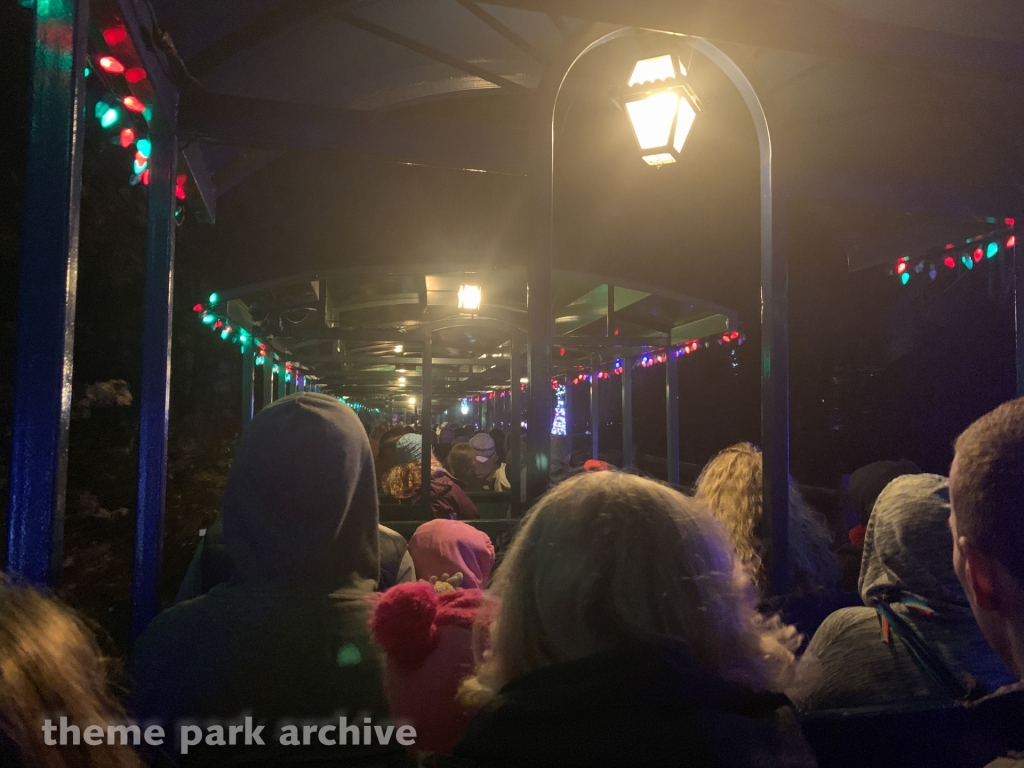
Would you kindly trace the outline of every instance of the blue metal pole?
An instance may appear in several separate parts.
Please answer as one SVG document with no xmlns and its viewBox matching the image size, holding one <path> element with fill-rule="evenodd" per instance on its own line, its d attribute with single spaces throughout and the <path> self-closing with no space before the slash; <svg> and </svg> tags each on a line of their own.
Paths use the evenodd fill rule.
<svg viewBox="0 0 1024 768">
<path fill-rule="evenodd" d="M 623 358 L 622 385 L 622 433 L 623 455 L 623 468 L 633 467 L 635 462 L 633 432 L 632 381 L 632 358 Z"/>
<path fill-rule="evenodd" d="M 64 505 L 72 374 L 84 112 L 84 74 L 88 9 L 87 0 L 53 0 L 35 5 L 30 117 L 22 222 L 13 396 L 7 559 L 8 572 L 37 585 L 58 583 L 62 558 Z"/>
<path fill-rule="evenodd" d="M 270 356 L 265 356 L 264 362 L 262 368 L 263 381 L 262 396 L 262 407 L 270 404 L 273 399 L 273 363 Z"/>
<path fill-rule="evenodd" d="M 169 110 L 156 109 L 152 126 L 152 148 L 148 194 L 147 259 L 145 269 L 142 368 L 140 398 L 139 462 L 134 562 L 129 633 L 131 642 L 136 639 L 160 609 L 160 580 L 166 483 L 168 410 L 170 389 L 175 229 L 174 212 L 176 207 L 175 186 L 178 146 L 176 131 L 177 105 L 172 103 Z"/>
<path fill-rule="evenodd" d="M 286 372 L 282 365 L 279 369 L 277 375 L 277 383 L 275 399 L 280 399 L 288 395 L 286 383 Z"/>
</svg>

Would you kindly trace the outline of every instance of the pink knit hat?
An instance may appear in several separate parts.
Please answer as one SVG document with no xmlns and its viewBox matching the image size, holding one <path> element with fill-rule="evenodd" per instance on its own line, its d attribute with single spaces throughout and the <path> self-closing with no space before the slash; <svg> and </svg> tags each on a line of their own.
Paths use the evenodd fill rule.
<svg viewBox="0 0 1024 768">
<path fill-rule="evenodd" d="M 483 588 L 489 579 L 495 556 L 493 545 L 488 535 L 473 526 L 461 521 L 446 519 L 435 519 L 418 527 L 409 540 L 408 551 L 413 560 L 417 576 L 428 581 L 431 576 L 439 578 L 444 574 L 453 575 L 459 571 L 463 574 L 462 587 L 466 589 Z"/>
<path fill-rule="evenodd" d="M 430 583 L 421 581 L 396 585 L 378 598 L 369 621 L 373 640 L 385 651 L 384 688 L 392 718 L 397 722 L 414 726 L 416 730 L 415 749 L 447 754 L 457 742 L 474 713 L 462 707 L 456 700 L 459 682 L 473 672 L 474 661 L 472 628 L 483 600 L 483 591 L 458 589 L 439 594 Z"/>
</svg>

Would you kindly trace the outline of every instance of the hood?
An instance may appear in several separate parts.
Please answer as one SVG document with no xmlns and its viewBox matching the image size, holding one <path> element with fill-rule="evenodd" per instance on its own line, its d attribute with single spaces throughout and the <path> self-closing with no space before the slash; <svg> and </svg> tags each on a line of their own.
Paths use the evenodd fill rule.
<svg viewBox="0 0 1024 768">
<path fill-rule="evenodd" d="M 314 393 L 296 393 L 262 408 L 240 438 L 226 485 L 224 501 L 224 542 L 241 580 L 313 588 L 328 593 L 343 591 L 353 595 L 373 592 L 379 573 L 378 534 L 378 504 L 373 460 L 367 435 L 354 411 L 331 396 Z"/>
<path fill-rule="evenodd" d="M 875 503 L 866 531 L 859 583 L 859 591 L 866 606 L 874 606 L 888 590 L 900 590 L 913 593 L 922 598 L 936 613 L 936 618 L 973 618 L 965 593 L 952 567 L 952 538 L 948 523 L 950 511 L 947 478 L 932 473 L 899 476 L 886 486 Z"/>
<path fill-rule="evenodd" d="M 489 579 L 495 556 L 493 544 L 487 534 L 471 525 L 457 520 L 435 519 L 418 527 L 410 539 L 408 549 L 415 565 L 417 577 L 428 580 L 432 575 L 439 578 L 445 573 L 452 575 L 457 572 L 462 572 L 464 577 L 462 585 L 465 589 L 483 588 Z"/>
</svg>

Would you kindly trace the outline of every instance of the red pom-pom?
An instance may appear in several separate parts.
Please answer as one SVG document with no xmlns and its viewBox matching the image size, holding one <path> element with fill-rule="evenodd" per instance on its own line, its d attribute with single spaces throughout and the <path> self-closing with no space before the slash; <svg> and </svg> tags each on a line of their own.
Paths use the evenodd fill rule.
<svg viewBox="0 0 1024 768">
<path fill-rule="evenodd" d="M 388 655 L 401 665 L 408 668 L 418 667 L 434 648 L 437 642 L 437 632 L 434 622 L 438 607 L 438 596 L 431 584 L 421 581 L 399 584 L 386 591 L 380 598 L 372 612 L 369 625 L 374 640 Z"/>
</svg>

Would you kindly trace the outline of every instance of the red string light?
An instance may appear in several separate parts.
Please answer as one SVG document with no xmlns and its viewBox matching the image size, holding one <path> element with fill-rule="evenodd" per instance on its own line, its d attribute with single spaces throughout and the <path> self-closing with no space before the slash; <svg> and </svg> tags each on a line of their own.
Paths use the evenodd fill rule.
<svg viewBox="0 0 1024 768">
<path fill-rule="evenodd" d="M 119 28 L 110 28 L 102 31 L 102 35 L 105 42 L 110 46 L 114 46 L 124 41 L 127 37 L 127 31 L 123 28 L 117 27 Z"/>
<path fill-rule="evenodd" d="M 119 135 L 119 143 L 122 148 L 127 148 L 133 144 L 136 138 L 133 128 L 127 127 L 122 129 Z"/>
<path fill-rule="evenodd" d="M 140 82 L 147 77 L 146 71 L 140 67 L 134 67 L 126 70 L 124 74 L 125 78 L 128 83 L 133 84 Z"/>
<path fill-rule="evenodd" d="M 125 108 L 132 112 L 143 114 L 146 108 L 144 104 L 141 100 L 134 96 L 129 95 L 129 96 L 124 97 L 123 102 Z"/>
<path fill-rule="evenodd" d="M 97 62 L 99 67 L 106 72 L 113 74 L 121 74 L 125 72 L 125 67 L 120 61 L 112 56 L 106 55 L 100 57 Z"/>
</svg>

